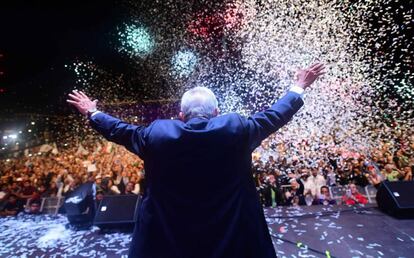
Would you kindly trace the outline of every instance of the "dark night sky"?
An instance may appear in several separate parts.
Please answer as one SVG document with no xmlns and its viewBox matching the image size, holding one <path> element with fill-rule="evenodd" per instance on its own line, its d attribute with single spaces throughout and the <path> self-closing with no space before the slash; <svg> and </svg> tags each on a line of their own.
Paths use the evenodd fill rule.
<svg viewBox="0 0 414 258">
<path fill-rule="evenodd" d="M 34 112 L 45 111 L 45 107 L 53 108 L 48 104 L 57 104 L 56 100 L 63 91 L 63 88 L 68 87 L 73 83 L 68 73 L 64 68 L 64 64 L 76 58 L 92 56 L 101 63 L 115 66 L 117 64 L 116 55 L 107 38 L 111 36 L 116 27 L 118 19 L 122 19 L 123 11 L 118 2 L 112 1 L 86 2 L 82 3 L 70 1 L 57 1 L 53 3 L 37 4 L 12 4 L 0 6 L 0 23 L 1 29 L 0 52 L 3 56 L 0 60 L 0 71 L 5 72 L 0 78 L 0 94 L 0 113 L 4 114 L 8 112 Z"/>
<path fill-rule="evenodd" d="M 0 59 L 0 71 L 4 72 L 0 77 L 0 116 L 9 115 L 20 112 L 47 113 L 60 112 L 65 92 L 74 87 L 74 75 L 63 66 L 77 59 L 91 60 L 105 68 L 115 71 L 124 71 L 128 69 L 128 65 L 116 51 L 113 44 L 117 27 L 129 18 L 122 0 L 106 1 L 65 1 L 45 2 L 41 4 L 0 4 L 0 54 L 4 54 Z M 412 4 L 411 0 L 403 3 L 409 8 Z M 389 43 L 382 46 L 388 51 Z M 147 3 L 155 4 L 151 1 L 147 0 Z M 399 51 L 395 51 L 397 59 Z M 406 32 L 408 37 L 413 34 Z M 193 3 L 199 1 L 187 0 Z M 391 35 L 385 34 L 391 40 Z M 393 61 L 388 63 L 393 65 Z M 369 46 L 375 50 L 373 46 Z"/>
</svg>

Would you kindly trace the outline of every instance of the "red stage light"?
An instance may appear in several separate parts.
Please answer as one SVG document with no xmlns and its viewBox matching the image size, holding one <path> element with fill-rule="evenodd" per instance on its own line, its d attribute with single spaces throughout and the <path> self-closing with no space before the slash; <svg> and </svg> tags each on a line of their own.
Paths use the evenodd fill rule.
<svg viewBox="0 0 414 258">
<path fill-rule="evenodd" d="M 229 33 L 234 33 L 241 28 L 244 23 L 246 11 L 244 7 L 236 4 L 232 4 L 227 6 L 224 10 L 218 10 L 214 12 L 210 13 L 202 12 L 196 13 L 193 20 L 189 22 L 187 29 L 189 32 L 197 38 L 205 41 L 209 41 L 219 39 Z"/>
<path fill-rule="evenodd" d="M 207 40 L 222 36 L 223 35 L 224 23 L 224 19 L 216 15 L 210 15 L 198 14 L 197 16 L 196 14 L 196 19 L 190 22 L 187 29 L 191 33 L 195 36 L 202 39 Z"/>
</svg>

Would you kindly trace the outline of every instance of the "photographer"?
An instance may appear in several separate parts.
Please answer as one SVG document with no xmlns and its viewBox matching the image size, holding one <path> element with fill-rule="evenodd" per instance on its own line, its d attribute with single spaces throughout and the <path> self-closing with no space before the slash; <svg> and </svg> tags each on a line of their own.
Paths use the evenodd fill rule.
<svg viewBox="0 0 414 258">
<path fill-rule="evenodd" d="M 292 205 L 296 203 L 298 205 L 304 205 L 306 204 L 304 196 L 304 185 L 301 179 L 299 178 L 292 178 L 290 179 L 291 189 L 285 193 L 286 200 L 285 204 L 288 205 Z"/>
<path fill-rule="evenodd" d="M 269 174 L 265 179 L 263 183 L 260 187 L 260 191 L 262 198 L 263 205 L 266 207 L 275 207 L 283 204 L 283 196 L 280 185 L 275 175 L 273 174 Z"/>
</svg>

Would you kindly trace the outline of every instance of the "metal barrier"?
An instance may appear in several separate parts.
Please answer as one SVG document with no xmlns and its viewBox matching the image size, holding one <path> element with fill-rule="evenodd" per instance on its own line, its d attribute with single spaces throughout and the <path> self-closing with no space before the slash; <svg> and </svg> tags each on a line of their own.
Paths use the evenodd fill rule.
<svg viewBox="0 0 414 258">
<path fill-rule="evenodd" d="M 330 187 L 330 190 L 332 198 L 336 200 L 337 204 L 343 203 L 342 202 L 342 195 L 343 197 L 346 193 L 346 190 L 347 188 L 348 187 L 339 185 L 340 186 L 334 186 Z"/>
<path fill-rule="evenodd" d="M 41 206 L 40 208 L 40 212 L 46 214 L 51 214 L 56 215 L 58 212 L 59 208 L 63 205 L 64 201 L 64 197 L 49 197 L 47 198 L 42 198 Z"/>
<path fill-rule="evenodd" d="M 365 188 L 365 192 L 368 199 L 369 203 L 376 203 L 376 197 L 377 189 L 373 186 L 371 185 L 367 185 Z"/>
</svg>

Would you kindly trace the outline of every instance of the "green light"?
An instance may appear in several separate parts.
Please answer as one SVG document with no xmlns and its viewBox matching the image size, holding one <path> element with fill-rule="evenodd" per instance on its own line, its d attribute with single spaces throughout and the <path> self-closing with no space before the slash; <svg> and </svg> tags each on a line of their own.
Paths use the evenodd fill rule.
<svg viewBox="0 0 414 258">
<path fill-rule="evenodd" d="M 187 50 L 183 51 L 180 51 L 175 54 L 172 59 L 172 67 L 175 74 L 179 77 L 186 77 L 190 75 L 194 70 L 196 66 L 198 60 L 196 54 L 191 51 Z"/>
<path fill-rule="evenodd" d="M 153 39 L 147 29 L 141 26 L 133 25 L 127 25 L 124 31 L 118 33 L 120 38 L 121 46 L 119 50 L 126 53 L 132 57 L 134 56 L 143 57 L 151 53 L 154 48 L 155 44 Z"/>
</svg>

